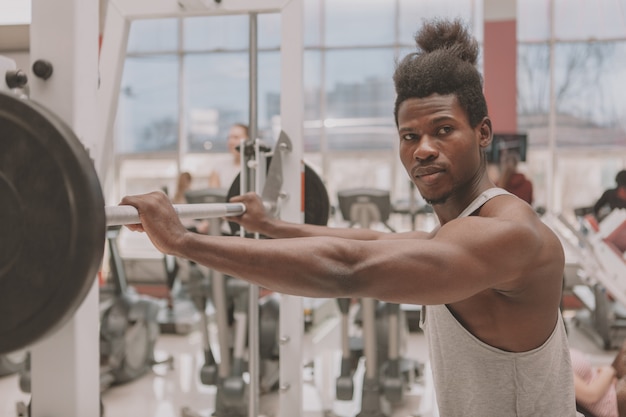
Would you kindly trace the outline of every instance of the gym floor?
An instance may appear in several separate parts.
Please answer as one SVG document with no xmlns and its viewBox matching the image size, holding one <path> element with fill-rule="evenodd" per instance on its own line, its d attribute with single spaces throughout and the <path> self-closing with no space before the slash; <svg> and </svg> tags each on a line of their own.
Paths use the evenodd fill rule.
<svg viewBox="0 0 626 417">
<path fill-rule="evenodd" d="M 165 359 L 169 356 L 173 356 L 173 368 L 166 364 L 154 366 L 152 372 L 130 383 L 110 388 L 101 395 L 106 417 L 180 417 L 184 408 L 191 410 L 199 417 L 207 417 L 212 415 L 215 399 L 215 387 L 201 385 L 198 372 L 203 362 L 201 334 L 198 330 L 185 335 L 161 335 L 156 348 L 157 359 Z M 305 362 L 315 363 L 315 366 L 303 366 L 303 408 L 305 417 L 325 417 L 329 416 L 352 417 L 360 411 L 359 398 L 360 378 L 355 377 L 355 399 L 351 401 L 333 401 L 334 379 L 338 372 L 337 367 L 331 364 L 337 371 L 334 375 L 327 375 L 326 381 L 320 381 L 320 377 L 324 379 L 322 366 L 312 359 L 311 354 L 319 359 L 319 350 L 315 353 L 304 350 Z M 615 349 L 606 351 L 570 322 L 571 315 L 567 310 L 564 314 L 568 328 L 571 346 L 588 353 L 595 364 L 609 364 L 616 353 Z M 21 401 L 28 403 L 29 395 L 20 392 L 16 374 L 0 378 L 0 417 L 17 417 L 16 404 Z M 410 332 L 406 341 L 406 356 L 422 364 L 426 362 L 427 356 L 423 333 L 419 332 Z M 421 393 L 418 383 L 417 390 L 406 393 L 403 405 L 392 409 L 390 417 L 416 417 Z M 269 417 L 276 415 L 277 393 L 262 395 L 259 404 L 261 414 Z M 338 325 L 330 325 L 323 338 L 325 343 L 338 343 Z M 327 350 L 330 354 L 326 360 L 338 364 L 340 353 Z M 320 337 L 314 332 L 307 332 L 305 346 L 312 346 L 312 337 Z M 327 370 L 327 374 L 335 373 Z"/>
</svg>

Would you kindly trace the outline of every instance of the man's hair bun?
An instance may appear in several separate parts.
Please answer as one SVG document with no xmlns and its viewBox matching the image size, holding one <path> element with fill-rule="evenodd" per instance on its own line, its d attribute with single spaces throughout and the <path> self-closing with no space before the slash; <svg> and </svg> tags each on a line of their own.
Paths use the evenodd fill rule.
<svg viewBox="0 0 626 417">
<path fill-rule="evenodd" d="M 478 43 L 471 35 L 468 30 L 463 24 L 461 20 L 458 19 L 453 21 L 435 20 L 421 28 L 415 36 L 415 40 L 418 47 L 425 53 L 430 53 L 438 50 L 442 50 L 474 65 L 476 65 L 479 51 Z"/>
</svg>

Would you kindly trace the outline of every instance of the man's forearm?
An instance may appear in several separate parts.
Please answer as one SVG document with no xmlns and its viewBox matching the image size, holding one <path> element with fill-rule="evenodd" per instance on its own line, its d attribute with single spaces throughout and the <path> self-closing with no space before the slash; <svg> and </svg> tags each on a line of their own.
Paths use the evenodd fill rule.
<svg viewBox="0 0 626 417">
<path fill-rule="evenodd" d="M 325 236 L 328 237 L 335 237 L 358 240 L 376 240 L 388 234 L 386 233 L 368 229 L 358 228 L 349 228 L 331 227 L 307 224 L 298 224 L 275 219 L 263 225 L 261 234 L 273 238 L 287 238 Z"/>
<path fill-rule="evenodd" d="M 344 277 L 348 275 L 345 259 L 349 258 L 350 246 L 347 240 L 320 237 L 314 241 L 282 239 L 272 239 L 262 241 L 231 236 L 211 236 L 189 233 L 177 245 L 173 255 L 188 259 L 231 276 L 243 279 L 252 283 L 281 293 L 301 295 L 311 297 L 337 297 L 344 296 L 347 290 Z M 319 262 L 311 262 L 311 258 L 323 260 Z"/>
</svg>

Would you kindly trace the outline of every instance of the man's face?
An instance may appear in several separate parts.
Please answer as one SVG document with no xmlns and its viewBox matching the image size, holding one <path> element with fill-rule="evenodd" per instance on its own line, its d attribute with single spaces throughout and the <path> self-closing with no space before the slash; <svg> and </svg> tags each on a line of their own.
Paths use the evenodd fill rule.
<svg viewBox="0 0 626 417">
<path fill-rule="evenodd" d="M 398 110 L 398 124 L 400 144 L 399 149 L 400 159 L 411 179 L 415 184 L 423 198 L 431 204 L 443 204 L 454 191 L 480 177 L 481 161 L 480 147 L 488 144 L 491 138 L 484 139 L 485 132 L 481 128 L 482 124 L 475 128 L 470 127 L 466 114 L 460 106 L 455 96 L 434 94 L 424 98 L 410 98 L 401 103 Z"/>
</svg>

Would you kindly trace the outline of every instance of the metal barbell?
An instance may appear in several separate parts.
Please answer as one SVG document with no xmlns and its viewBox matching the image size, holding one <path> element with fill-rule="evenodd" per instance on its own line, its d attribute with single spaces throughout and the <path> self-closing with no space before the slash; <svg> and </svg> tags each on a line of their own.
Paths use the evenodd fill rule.
<svg viewBox="0 0 626 417">
<path fill-rule="evenodd" d="M 243 215 L 247 209 L 243 203 L 206 203 L 204 204 L 173 204 L 174 209 L 180 219 L 204 219 Z M 127 205 L 121 205 L 117 206 L 104 206 L 107 227 L 112 226 L 132 224 L 137 224 L 141 222 L 139 214 L 135 207 Z"/>
</svg>

